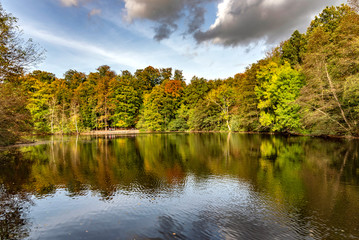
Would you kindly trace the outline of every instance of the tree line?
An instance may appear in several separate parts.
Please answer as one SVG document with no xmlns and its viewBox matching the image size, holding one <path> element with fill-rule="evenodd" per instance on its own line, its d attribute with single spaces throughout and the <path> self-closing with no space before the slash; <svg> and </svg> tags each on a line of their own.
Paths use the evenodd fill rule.
<svg viewBox="0 0 359 240">
<path fill-rule="evenodd" d="M 0 119 L 0 138 L 11 135 L 15 141 L 18 132 L 25 131 L 30 125 L 35 133 L 58 133 L 65 134 L 96 130 L 123 129 L 134 128 L 153 131 L 246 131 L 291 133 L 325 135 L 359 135 L 359 18 L 355 0 L 351 5 L 344 5 L 327 7 L 313 19 L 305 33 L 295 31 L 290 38 L 268 53 L 266 57 L 247 67 L 245 72 L 226 79 L 207 80 L 203 78 L 194 77 L 187 85 L 181 71 L 170 68 L 155 68 L 151 66 L 134 72 L 124 71 L 117 75 L 108 65 L 101 66 L 94 72 L 87 74 L 73 70 L 66 71 L 63 78 L 57 78 L 54 74 L 38 70 L 25 74 L 25 68 L 21 67 L 14 73 L 1 67 L 2 73 Z M 26 63 L 39 56 L 32 54 Z M 8 15 L 2 10 L 2 18 Z"/>
</svg>

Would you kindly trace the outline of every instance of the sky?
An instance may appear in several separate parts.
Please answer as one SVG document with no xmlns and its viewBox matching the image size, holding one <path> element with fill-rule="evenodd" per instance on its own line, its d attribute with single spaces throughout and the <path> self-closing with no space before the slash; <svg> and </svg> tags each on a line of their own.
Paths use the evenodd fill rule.
<svg viewBox="0 0 359 240">
<path fill-rule="evenodd" d="M 45 59 L 34 68 L 54 73 L 60 79 L 67 70 L 72 69 L 85 73 L 94 72 L 100 65 L 108 65 L 118 74 L 125 70 L 133 71 L 148 67 L 182 69 L 186 80 L 190 81 L 193 76 L 202 77 L 208 79 L 227 78 L 244 71 L 246 67 L 264 57 L 267 52 L 284 40 L 288 39 L 294 30 L 305 31 L 313 18 L 329 5 L 340 5 L 345 0 L 0 0 L 5 11 L 18 18 L 18 25 L 23 31 L 23 38 L 31 38 L 45 50 Z"/>
</svg>

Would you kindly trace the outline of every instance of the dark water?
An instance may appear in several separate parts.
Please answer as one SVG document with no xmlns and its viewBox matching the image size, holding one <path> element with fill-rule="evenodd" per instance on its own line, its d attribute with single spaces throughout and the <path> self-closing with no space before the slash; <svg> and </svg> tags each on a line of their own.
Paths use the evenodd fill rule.
<svg viewBox="0 0 359 240">
<path fill-rule="evenodd" d="M 260 135 L 225 134 L 143 134 L 135 136 L 98 138 L 84 137 L 70 137 L 49 141 L 45 144 L 8 150 L 0 152 L 0 239 L 359 239 L 359 140 L 338 140 Z"/>
</svg>

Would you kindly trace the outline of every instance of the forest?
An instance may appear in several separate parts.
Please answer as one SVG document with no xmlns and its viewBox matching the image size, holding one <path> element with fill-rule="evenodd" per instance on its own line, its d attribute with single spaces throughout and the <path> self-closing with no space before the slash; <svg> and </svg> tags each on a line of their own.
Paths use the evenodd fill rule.
<svg viewBox="0 0 359 240">
<path fill-rule="evenodd" d="M 16 18 L 1 9 L 0 20 L 2 33 L 0 39 L 0 145 L 12 144 L 18 141 L 22 135 L 31 133 L 42 134 L 76 134 L 95 130 L 136 129 L 151 131 L 224 131 L 247 132 L 270 132 L 294 134 L 359 136 L 359 23 L 358 5 L 355 0 L 353 4 L 327 7 L 313 19 L 305 32 L 294 31 L 290 38 L 269 52 L 266 57 L 247 67 L 245 71 L 227 79 L 206 79 L 194 76 L 187 84 L 181 71 L 170 68 L 157 68 L 150 66 L 132 73 L 126 70 L 117 73 L 107 65 L 100 66 L 93 72 L 86 74 L 72 69 L 67 71 L 62 78 L 56 77 L 53 73 L 37 70 L 27 73 L 27 67 L 42 58 L 43 54 L 32 41 L 23 41 L 17 31 Z"/>
</svg>

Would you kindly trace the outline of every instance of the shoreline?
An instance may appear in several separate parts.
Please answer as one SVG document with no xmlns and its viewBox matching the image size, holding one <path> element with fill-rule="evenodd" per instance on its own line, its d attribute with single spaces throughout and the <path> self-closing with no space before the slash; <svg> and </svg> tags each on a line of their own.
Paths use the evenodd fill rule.
<svg viewBox="0 0 359 240">
<path fill-rule="evenodd" d="M 82 132 L 77 135 L 121 135 L 132 134 L 136 134 L 140 133 L 140 130 L 134 129 L 132 130 L 115 130 L 111 131 L 107 130 L 108 131 L 102 130 L 93 131 L 87 132 Z M 78 134 L 73 134 L 76 135 Z M 66 133 L 65 135 L 67 135 Z"/>
<path fill-rule="evenodd" d="M 29 136 L 77 136 L 100 136 L 113 135 L 117 135 L 122 136 L 120 135 L 143 134 L 155 134 L 178 133 L 228 133 L 247 134 L 252 135 L 256 134 L 269 135 L 274 135 L 298 137 L 307 137 L 327 139 L 340 139 L 355 140 L 359 139 L 359 137 L 353 136 L 328 135 L 299 134 L 297 133 L 285 133 L 263 132 L 257 132 L 245 131 L 241 132 L 219 131 L 162 131 L 158 132 L 152 131 L 142 131 L 135 129 L 131 130 L 121 130 L 107 131 L 103 130 L 97 131 L 84 132 L 77 134 L 40 134 L 26 135 Z M 6 146 L 0 146 L 0 150 L 5 150 L 11 148 L 23 147 L 39 145 L 44 144 L 51 142 L 51 140 L 47 140 L 43 141 L 26 141 Z"/>
</svg>

